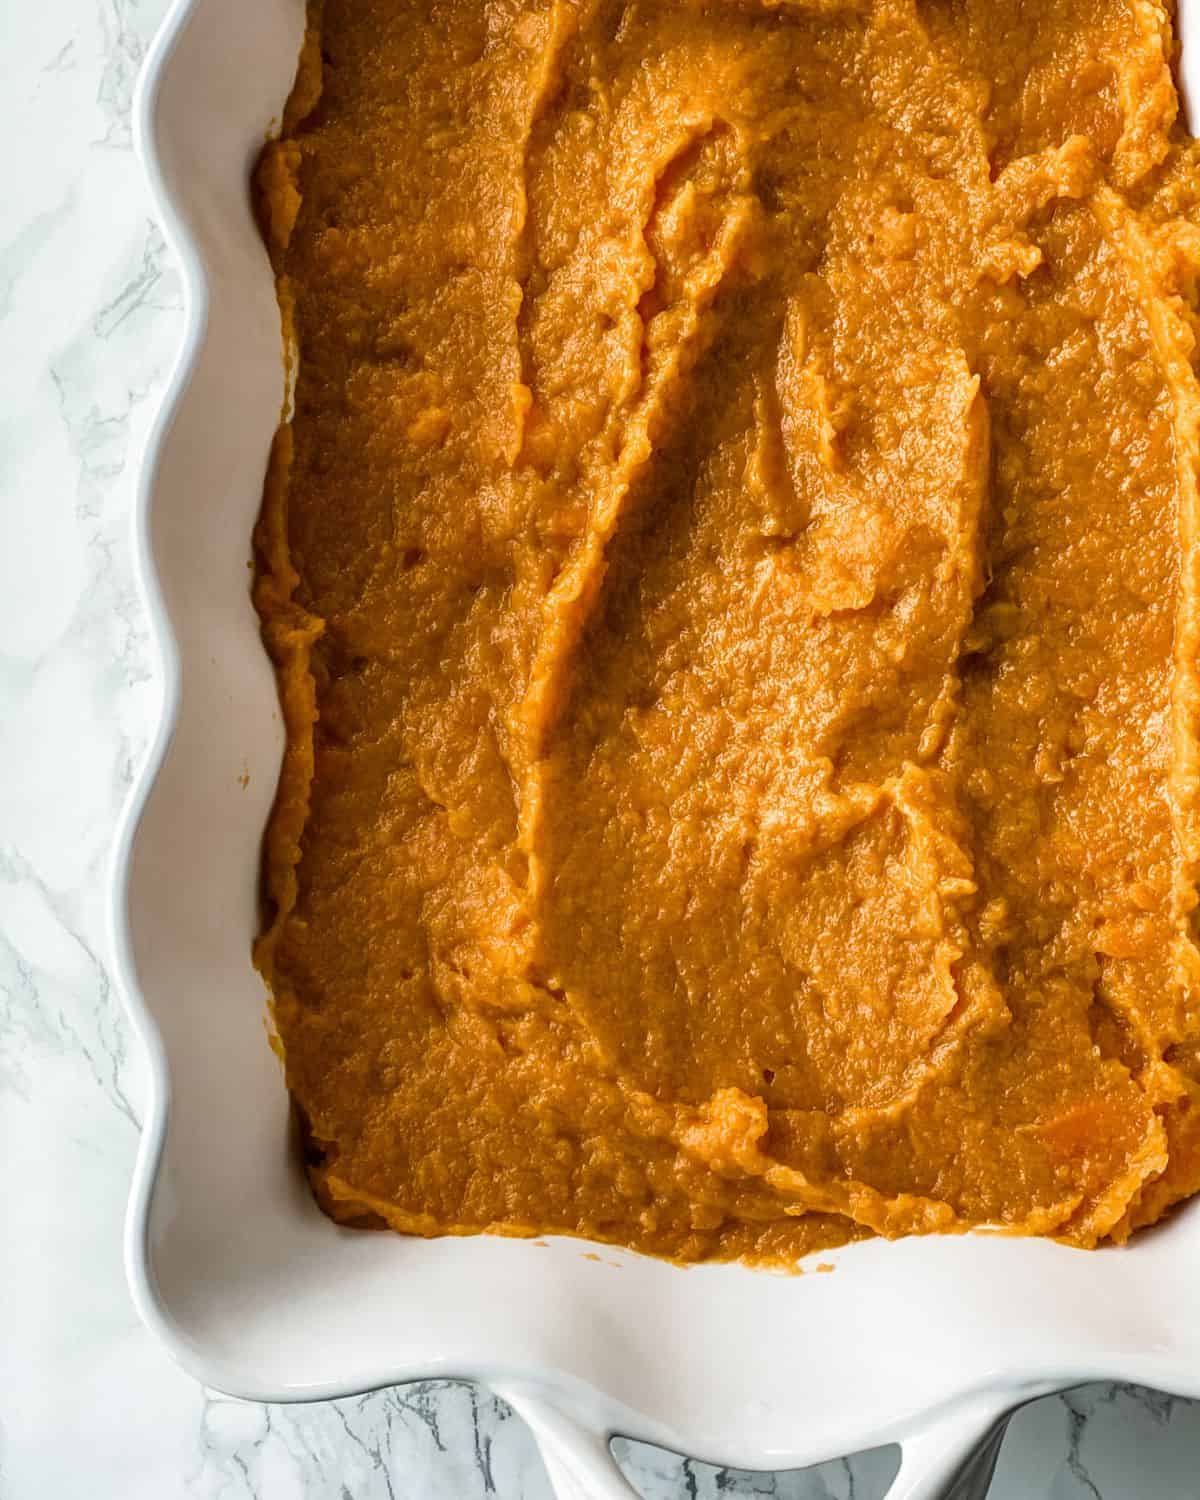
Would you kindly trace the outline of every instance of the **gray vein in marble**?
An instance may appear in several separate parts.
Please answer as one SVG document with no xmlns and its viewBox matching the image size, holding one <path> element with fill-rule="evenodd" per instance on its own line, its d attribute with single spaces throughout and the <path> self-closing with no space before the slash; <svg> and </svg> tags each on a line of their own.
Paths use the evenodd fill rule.
<svg viewBox="0 0 1200 1500">
<path fill-rule="evenodd" d="M 76 43 L 73 38 L 64 44 L 50 61 L 43 65 L 42 71 L 47 73 L 68 71 L 76 66 Z"/>
<path fill-rule="evenodd" d="M 388 1500 L 395 1500 L 395 1492 L 391 1477 L 390 1466 L 384 1446 L 383 1437 L 390 1437 L 391 1425 L 390 1414 L 384 1433 L 369 1436 L 355 1431 L 350 1424 L 343 1405 L 336 1405 L 334 1410 L 350 1442 L 360 1448 L 369 1460 L 372 1468 L 378 1474 L 386 1489 Z"/>
<path fill-rule="evenodd" d="M 794 1470 L 776 1474 L 713 1467 L 647 1446 L 618 1439 L 613 1448 L 621 1467 L 640 1492 L 655 1499 L 678 1496 L 691 1500 L 720 1500 L 725 1497 L 760 1497 L 764 1500 L 881 1500 L 896 1469 L 895 1450 L 885 1449 L 837 1460 L 806 1470 Z"/>
<path fill-rule="evenodd" d="M 130 116 L 134 86 L 145 54 L 144 34 L 131 14 L 137 7 L 128 0 L 101 0 L 100 15 L 105 37 L 106 62 L 101 76 L 98 96 L 108 120 L 108 129 L 99 144 L 108 147 L 127 148 L 131 141 Z"/>
<path fill-rule="evenodd" d="M 56 208 L 35 215 L 28 220 L 16 236 L 0 249 L 0 322 L 9 314 L 16 284 L 55 233 L 71 220 L 77 209 L 77 198 L 69 184 Z"/>
<path fill-rule="evenodd" d="M 482 1397 L 477 1388 L 472 1386 L 470 1390 L 471 1416 L 475 1458 L 476 1464 L 484 1484 L 485 1492 L 489 1494 L 495 1494 L 495 1485 L 491 1462 L 491 1439 L 481 1421 L 480 1405 Z M 488 1416 L 495 1416 L 496 1404 L 493 1397 L 489 1402 Z"/>
<path fill-rule="evenodd" d="M 147 221 L 141 269 L 137 275 L 123 287 L 116 297 L 99 309 L 92 320 L 92 328 L 98 337 L 107 338 L 123 321 L 137 311 L 145 308 L 176 309 L 181 303 L 174 267 L 167 264 L 167 248 L 162 233 L 155 222 Z M 174 292 L 169 289 L 173 281 L 175 285 Z M 164 283 L 169 291 L 163 295 Z"/>
<path fill-rule="evenodd" d="M 1150 1416 L 1155 1423 L 1162 1427 L 1169 1426 L 1180 1402 L 1178 1397 L 1166 1393 L 1122 1383 L 1114 1386 L 1112 1390 L 1114 1396 L 1121 1396 L 1140 1405 Z"/>
<path fill-rule="evenodd" d="M 1080 1449 L 1089 1414 L 1067 1394 L 1062 1398 L 1069 1417 L 1069 1444 L 1067 1458 L 1067 1465 L 1072 1476 L 1085 1491 L 1096 1500 L 1104 1500 L 1081 1456 Z"/>
<path fill-rule="evenodd" d="M 118 1019 L 108 974 L 82 933 L 69 910 L 69 898 L 52 893 L 20 854 L 0 852 L 0 882 L 37 893 L 68 943 L 82 956 L 95 988 L 96 1002 L 92 1014 L 94 1029 L 90 1038 L 83 1034 L 64 1009 L 48 1003 L 34 966 L 20 954 L 13 939 L 0 932 L 0 955 L 16 978 L 0 987 L 5 999 L 0 1044 L 7 1038 L 15 1049 L 7 1058 L 0 1052 L 0 1075 L 29 1098 L 29 1077 L 22 1071 L 21 1056 L 39 1044 L 62 1053 L 73 1051 L 86 1061 L 92 1078 L 117 1111 L 138 1131 L 141 1123 L 123 1088 L 122 1076 L 127 1060 L 127 1041 L 123 1018 Z"/>
</svg>

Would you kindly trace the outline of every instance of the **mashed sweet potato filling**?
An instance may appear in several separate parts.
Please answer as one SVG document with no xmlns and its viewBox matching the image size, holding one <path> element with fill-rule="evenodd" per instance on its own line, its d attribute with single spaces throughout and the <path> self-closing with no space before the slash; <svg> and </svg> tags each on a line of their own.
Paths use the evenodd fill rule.
<svg viewBox="0 0 1200 1500">
<path fill-rule="evenodd" d="M 1200 161 L 1178 118 L 1170 11 L 1160 0 L 329 0 L 314 6 L 293 100 L 257 174 L 259 205 L 297 358 L 294 415 L 277 437 L 257 539 L 256 601 L 279 678 L 289 743 L 265 852 L 267 917 L 258 948 L 321 1203 L 337 1219 L 421 1233 L 567 1232 L 674 1257 L 780 1262 L 849 1238 L 995 1226 L 1091 1245 L 1125 1236 L 1200 1187 L 1200 968 L 1196 949 L 1198 640 L 1196 284 L 1200 268 Z"/>
</svg>

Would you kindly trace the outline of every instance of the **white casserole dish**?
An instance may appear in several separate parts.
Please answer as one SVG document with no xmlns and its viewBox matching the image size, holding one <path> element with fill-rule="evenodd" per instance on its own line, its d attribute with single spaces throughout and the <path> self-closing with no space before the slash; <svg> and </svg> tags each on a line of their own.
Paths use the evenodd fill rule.
<svg viewBox="0 0 1200 1500">
<path fill-rule="evenodd" d="M 727 1265 L 685 1270 L 578 1241 L 526 1242 L 485 1237 L 431 1241 L 339 1229 L 317 1211 L 288 1143 L 288 1099 L 267 1038 L 264 988 L 250 964 L 260 840 L 278 772 L 283 732 L 248 590 L 249 540 L 282 393 L 279 322 L 268 265 L 249 211 L 248 171 L 293 81 L 305 0 L 177 0 L 145 64 L 135 115 L 140 153 L 187 288 L 187 335 L 142 470 L 135 547 L 165 690 L 160 725 L 117 839 L 111 927 L 119 982 L 148 1059 L 149 1101 L 127 1218 L 127 1275 L 140 1314 L 187 1370 L 221 1391 L 259 1400 L 312 1400 L 434 1375 L 481 1379 L 514 1403 L 533 1426 L 561 1500 L 615 1500 L 632 1495 L 607 1451 L 615 1431 L 724 1464 L 778 1470 L 896 1441 L 905 1449 L 891 1500 L 984 1495 L 1005 1416 L 1030 1396 L 1095 1378 L 1121 1378 L 1200 1398 L 1200 1201 L 1124 1249 L 1087 1254 L 1044 1242 L 978 1237 L 864 1243 L 832 1256 L 836 1273 L 784 1277 Z"/>
</svg>

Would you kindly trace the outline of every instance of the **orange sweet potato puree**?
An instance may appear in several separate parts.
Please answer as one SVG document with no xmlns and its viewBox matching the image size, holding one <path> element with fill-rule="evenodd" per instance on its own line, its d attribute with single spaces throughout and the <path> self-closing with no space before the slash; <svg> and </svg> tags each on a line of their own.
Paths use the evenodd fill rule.
<svg viewBox="0 0 1200 1500">
<path fill-rule="evenodd" d="M 293 416 L 277 437 L 258 534 L 255 597 L 279 679 L 289 743 L 265 852 L 266 921 L 258 946 L 320 1204 L 337 1219 L 424 1234 L 566 1232 L 673 1257 L 782 1262 L 848 1238 L 995 1227 L 1088 1245 L 1124 1237 L 1200 1187 L 1200 971 L 1196 943 L 1200 388 L 1194 371 L 1200 212 L 1198 153 L 1179 121 L 1170 10 L 1157 0 L 330 0 L 314 10 L 293 100 L 258 169 L 258 201 L 298 362 Z"/>
</svg>

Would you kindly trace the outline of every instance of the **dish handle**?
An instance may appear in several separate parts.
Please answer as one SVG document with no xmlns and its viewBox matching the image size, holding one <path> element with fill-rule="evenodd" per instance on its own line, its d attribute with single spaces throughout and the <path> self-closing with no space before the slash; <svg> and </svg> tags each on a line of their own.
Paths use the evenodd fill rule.
<svg viewBox="0 0 1200 1500">
<path fill-rule="evenodd" d="M 1020 1403 L 983 1394 L 955 1404 L 902 1443 L 900 1467 L 887 1492 L 886 1500 L 986 1500 L 1008 1423 Z"/>
<path fill-rule="evenodd" d="M 985 1500 L 1008 1422 L 1020 1403 L 984 1396 L 958 1403 L 903 1443 L 900 1466 L 885 1500 Z M 527 1423 L 537 1442 L 556 1500 L 638 1500 L 638 1495 L 619 1469 L 609 1447 L 609 1436 L 602 1422 L 593 1423 L 565 1413 L 558 1401 L 537 1387 L 504 1383 L 492 1387 Z"/>
<path fill-rule="evenodd" d="M 517 1384 L 493 1384 L 492 1389 L 522 1417 L 532 1431 L 557 1500 L 640 1500 L 638 1493 L 627 1481 L 617 1465 L 609 1446 L 609 1437 L 603 1422 L 589 1423 L 568 1415 L 539 1389 Z"/>
</svg>

